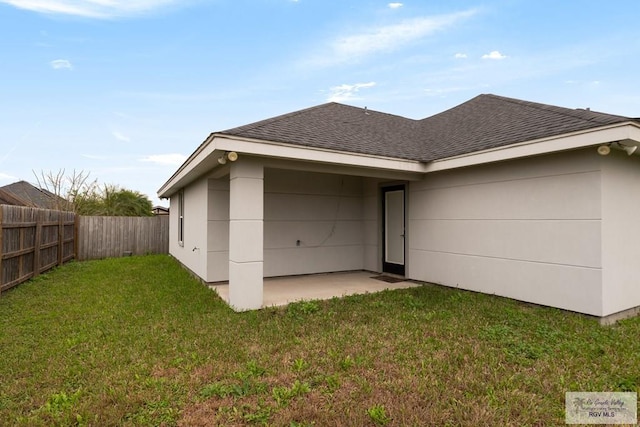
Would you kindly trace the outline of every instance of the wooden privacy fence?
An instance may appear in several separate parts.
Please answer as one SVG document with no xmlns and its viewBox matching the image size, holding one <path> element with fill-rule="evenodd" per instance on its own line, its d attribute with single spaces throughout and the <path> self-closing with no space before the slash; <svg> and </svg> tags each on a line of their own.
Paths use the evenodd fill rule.
<svg viewBox="0 0 640 427">
<path fill-rule="evenodd" d="M 74 258 L 85 260 L 157 253 L 168 253 L 169 243 L 169 215 L 161 215 L 150 217 L 102 217 L 80 216 L 74 213 L 18 206 L 0 205 L 0 293 Z"/>
<path fill-rule="evenodd" d="M 79 216 L 78 220 L 77 245 L 77 259 L 83 260 L 119 257 L 126 255 L 141 255 L 153 253 L 168 253 L 169 245 L 169 215 L 159 215 L 151 217 L 115 217 L 93 216 Z"/>
<path fill-rule="evenodd" d="M 0 205 L 0 293 L 58 265 L 73 259 L 75 252 L 75 214 L 71 212 L 65 212 L 25 207 L 5 205 Z"/>
</svg>

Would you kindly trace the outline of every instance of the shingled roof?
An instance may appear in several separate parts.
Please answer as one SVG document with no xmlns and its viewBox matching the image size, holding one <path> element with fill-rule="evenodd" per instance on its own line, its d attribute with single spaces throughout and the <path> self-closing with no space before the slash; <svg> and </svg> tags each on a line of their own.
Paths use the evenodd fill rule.
<svg viewBox="0 0 640 427">
<path fill-rule="evenodd" d="M 283 115 L 221 132 L 223 134 L 319 148 L 408 159 L 421 158 L 422 151 L 415 138 L 421 122 L 394 115 L 335 103 L 328 103 L 314 107 Z"/>
<path fill-rule="evenodd" d="M 5 197 L 7 204 L 14 204 L 24 206 L 35 207 L 49 209 L 56 206 L 56 200 L 57 196 L 46 190 L 38 188 L 25 181 L 19 181 L 14 183 L 1 187 L 2 193 Z"/>
<path fill-rule="evenodd" d="M 451 109 L 425 119 L 421 121 L 421 137 L 425 155 L 421 160 L 428 161 L 544 138 L 576 132 L 629 121 L 634 119 L 626 117 L 596 112 L 583 109 L 571 109 L 492 95 L 480 95 Z"/>
<path fill-rule="evenodd" d="M 298 145 L 302 146 L 420 161 L 431 161 L 532 140 L 592 129 L 613 124 L 637 120 L 632 118 L 579 109 L 572 109 L 525 101 L 488 94 L 483 94 L 446 111 L 421 120 L 416 120 L 336 103 L 328 103 L 224 131 L 219 134 Z"/>
<path fill-rule="evenodd" d="M 5 204 L 3 205 L 22 206 L 31 206 L 28 202 L 21 199 L 17 197 L 11 193 L 4 190 L 0 186 L 0 205 Z"/>
</svg>

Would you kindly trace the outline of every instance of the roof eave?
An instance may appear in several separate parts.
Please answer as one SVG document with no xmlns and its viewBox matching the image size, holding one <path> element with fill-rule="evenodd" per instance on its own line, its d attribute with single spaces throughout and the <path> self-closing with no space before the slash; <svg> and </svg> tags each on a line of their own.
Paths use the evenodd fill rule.
<svg viewBox="0 0 640 427">
<path fill-rule="evenodd" d="M 640 144 L 640 123 L 633 121 L 628 121 L 581 131 L 533 140 L 450 157 L 431 161 L 425 167 L 425 173 L 433 172 L 488 163 L 551 153 L 615 142 L 625 142 L 629 144 Z"/>
<path fill-rule="evenodd" d="M 212 133 L 158 191 L 158 197 L 167 198 L 185 186 L 219 166 L 217 160 L 221 153 L 232 151 L 250 155 L 337 165 L 402 172 L 415 175 L 487 163 L 546 154 L 608 143 L 619 142 L 630 144 L 640 144 L 640 123 L 632 120 L 606 126 L 523 142 L 436 160 L 427 163 L 415 160 L 408 160 L 325 149 L 242 137 L 221 133 Z"/>
<path fill-rule="evenodd" d="M 217 160 L 220 154 L 229 151 L 235 151 L 241 154 L 291 160 L 321 163 L 400 172 L 417 175 L 425 172 L 425 163 L 415 160 L 410 160 L 341 151 L 241 137 L 222 133 L 214 133 L 188 158 L 178 170 L 158 191 L 158 196 L 162 198 L 169 197 L 180 189 L 219 166 Z"/>
<path fill-rule="evenodd" d="M 167 198 L 194 180 L 207 171 L 203 168 L 210 162 L 213 157 L 215 149 L 214 140 L 215 134 L 210 134 L 205 140 L 183 163 L 176 171 L 160 188 L 157 193 L 159 198 Z M 212 168 L 216 165 L 210 165 Z"/>
</svg>

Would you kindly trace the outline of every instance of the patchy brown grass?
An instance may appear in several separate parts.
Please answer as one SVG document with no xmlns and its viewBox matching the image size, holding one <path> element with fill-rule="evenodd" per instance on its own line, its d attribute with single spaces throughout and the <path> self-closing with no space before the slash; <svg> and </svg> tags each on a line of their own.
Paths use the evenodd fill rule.
<svg viewBox="0 0 640 427">
<path fill-rule="evenodd" d="M 3 351 L 0 366 L 0 425 L 180 426 L 245 425 L 300 426 L 404 426 L 409 425 L 468 426 L 486 425 L 541 426 L 564 424 L 564 396 L 567 391 L 640 391 L 640 319 L 631 319 L 606 329 L 584 316 L 494 297 L 428 285 L 419 288 L 319 302 L 302 302 L 288 307 L 237 314 L 167 257 L 152 256 L 70 264 L 0 297 L 0 347 Z"/>
</svg>

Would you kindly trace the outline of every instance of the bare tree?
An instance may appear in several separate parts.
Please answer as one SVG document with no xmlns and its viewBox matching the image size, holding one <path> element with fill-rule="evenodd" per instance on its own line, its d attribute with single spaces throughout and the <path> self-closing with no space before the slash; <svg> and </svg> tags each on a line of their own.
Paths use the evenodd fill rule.
<svg viewBox="0 0 640 427">
<path fill-rule="evenodd" d="M 64 168 L 56 172 L 46 172 L 34 173 L 39 187 L 43 191 L 47 192 L 51 201 L 50 209 L 58 210 L 71 211 L 81 215 L 128 216 L 152 216 L 152 203 L 145 194 L 111 185 L 100 186 L 96 180 L 91 180 L 88 173 L 74 170 L 72 174 L 66 175 Z"/>
<path fill-rule="evenodd" d="M 49 193 L 51 197 L 51 209 L 77 212 L 82 209 L 82 204 L 98 196 L 98 185 L 97 180 L 90 180 L 88 172 L 73 170 L 72 174 L 67 175 L 65 169 L 61 169 L 56 172 L 50 171 L 46 172 L 41 170 L 40 174 L 33 171 L 39 188 Z"/>
</svg>

